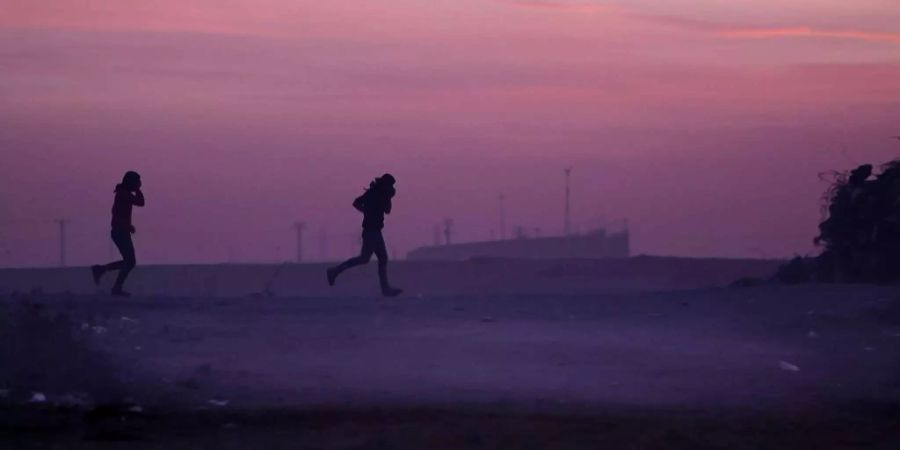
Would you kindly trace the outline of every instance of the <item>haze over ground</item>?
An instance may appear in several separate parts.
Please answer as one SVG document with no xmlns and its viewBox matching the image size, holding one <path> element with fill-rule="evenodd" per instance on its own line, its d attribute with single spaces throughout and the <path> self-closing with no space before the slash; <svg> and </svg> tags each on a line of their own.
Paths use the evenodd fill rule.
<svg viewBox="0 0 900 450">
<path fill-rule="evenodd" d="M 456 220 L 458 241 L 488 238 L 498 225 L 497 195 L 505 193 L 508 224 L 557 234 L 562 228 L 563 167 L 573 166 L 574 220 L 584 228 L 601 218 L 629 217 L 635 252 L 692 256 L 780 256 L 809 252 L 819 217 L 820 172 L 885 161 L 899 154 L 900 82 L 900 9 L 894 0 L 715 2 L 710 0 L 574 2 L 552 1 L 393 1 L 365 3 L 268 0 L 92 2 L 15 0 L 3 4 L 0 24 L 0 266 L 53 265 L 57 260 L 56 218 L 69 218 L 69 264 L 89 264 L 109 257 L 107 228 L 113 187 L 126 169 L 142 173 L 149 206 L 136 212 L 138 263 L 278 261 L 294 258 L 293 221 L 308 222 L 307 256 L 320 257 L 319 229 L 328 227 L 327 259 L 350 256 L 361 218 L 348 206 L 372 177 L 390 170 L 398 179 L 395 213 L 389 218 L 385 237 L 397 254 L 432 241 L 432 226 L 449 216 Z"/>
</svg>

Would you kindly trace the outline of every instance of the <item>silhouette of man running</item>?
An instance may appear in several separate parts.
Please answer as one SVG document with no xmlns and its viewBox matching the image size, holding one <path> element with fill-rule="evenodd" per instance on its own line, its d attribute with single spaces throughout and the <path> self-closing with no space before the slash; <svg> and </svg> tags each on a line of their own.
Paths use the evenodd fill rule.
<svg viewBox="0 0 900 450">
<path fill-rule="evenodd" d="M 111 292 L 113 296 L 128 297 L 130 294 L 123 290 L 123 285 L 127 277 L 136 264 L 135 252 L 131 236 L 136 231 L 131 220 L 133 206 L 143 207 L 145 203 L 144 197 L 141 191 L 141 180 L 138 173 L 130 171 L 125 174 L 121 183 L 116 186 L 114 203 L 112 208 L 111 237 L 122 256 L 122 260 L 104 265 L 92 265 L 92 271 L 94 282 L 99 285 L 104 272 L 118 270 L 118 275 Z"/>
<path fill-rule="evenodd" d="M 388 173 L 372 181 L 364 194 L 354 200 L 353 207 L 364 214 L 362 237 L 363 241 L 360 255 L 350 259 L 335 267 L 327 269 L 326 273 L 329 285 L 333 286 L 339 274 L 349 268 L 369 263 L 373 253 L 378 259 L 378 272 L 381 286 L 382 294 L 389 297 L 399 295 L 403 291 L 390 286 L 387 275 L 388 254 L 382 232 L 385 214 L 390 214 L 392 207 L 392 199 L 396 192 L 394 188 L 395 180 L 393 176 Z"/>
</svg>

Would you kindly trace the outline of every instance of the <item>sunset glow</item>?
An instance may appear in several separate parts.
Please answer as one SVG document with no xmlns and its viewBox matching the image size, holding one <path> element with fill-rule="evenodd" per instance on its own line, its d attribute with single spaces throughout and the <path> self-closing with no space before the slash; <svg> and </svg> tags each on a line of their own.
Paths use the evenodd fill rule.
<svg viewBox="0 0 900 450">
<path fill-rule="evenodd" d="M 460 240 L 487 239 L 498 226 L 497 196 L 505 194 L 510 224 L 557 234 L 562 226 L 562 169 L 573 166 L 574 214 L 581 229 L 629 218 L 635 252 L 697 256 L 784 256 L 811 251 L 824 186 L 817 174 L 866 162 L 878 164 L 900 155 L 900 97 L 900 7 L 895 0 L 718 2 L 709 0 L 638 1 L 464 0 L 354 2 L 294 0 L 171 0 L 99 1 L 11 0 L 0 6 L 0 142 L 5 177 L 0 178 L 0 266 L 52 264 L 55 259 L 55 218 L 70 218 L 73 263 L 91 261 L 106 255 L 106 229 L 113 186 L 126 169 L 142 173 L 148 206 L 135 214 L 141 262 L 281 261 L 293 255 L 291 223 L 308 222 L 310 257 L 336 258 L 354 247 L 359 218 L 348 205 L 372 177 L 389 171 L 397 175 L 398 198 L 386 232 L 396 255 L 432 241 L 432 227 L 448 216 L 456 220 Z"/>
</svg>

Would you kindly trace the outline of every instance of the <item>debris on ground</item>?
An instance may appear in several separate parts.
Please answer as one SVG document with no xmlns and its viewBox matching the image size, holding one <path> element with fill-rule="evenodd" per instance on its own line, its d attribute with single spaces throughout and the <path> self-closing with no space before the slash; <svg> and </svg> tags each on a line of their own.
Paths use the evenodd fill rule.
<svg viewBox="0 0 900 450">
<path fill-rule="evenodd" d="M 211 399 L 207 402 L 211 405 L 218 407 L 224 407 L 228 405 L 229 401 L 227 400 Z"/>
<path fill-rule="evenodd" d="M 779 366 L 782 370 L 794 372 L 799 372 L 800 368 L 797 366 L 791 363 L 784 361 L 780 361 Z"/>
<path fill-rule="evenodd" d="M 86 407 L 92 404 L 88 395 L 83 393 L 67 393 L 58 399 L 57 404 L 62 406 L 73 407 Z"/>
<path fill-rule="evenodd" d="M 31 403 L 43 403 L 47 401 L 46 395 L 40 392 L 36 392 L 32 394 L 32 396 L 29 401 Z"/>
</svg>

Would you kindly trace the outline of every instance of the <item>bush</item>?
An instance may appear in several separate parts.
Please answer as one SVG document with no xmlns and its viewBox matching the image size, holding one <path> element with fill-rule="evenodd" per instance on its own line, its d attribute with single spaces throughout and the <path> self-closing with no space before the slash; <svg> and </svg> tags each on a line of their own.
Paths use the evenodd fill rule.
<svg viewBox="0 0 900 450">
<path fill-rule="evenodd" d="M 832 184 L 823 196 L 823 219 L 819 226 L 819 233 L 814 242 L 825 247 L 818 259 L 813 278 L 824 281 L 855 282 L 883 282 L 900 281 L 900 158 L 883 165 L 880 172 L 873 177 L 873 166 L 865 164 L 849 172 L 832 172 Z M 803 276 L 797 272 L 785 274 L 790 277 Z M 785 270 L 800 271 L 799 265 Z"/>
</svg>

